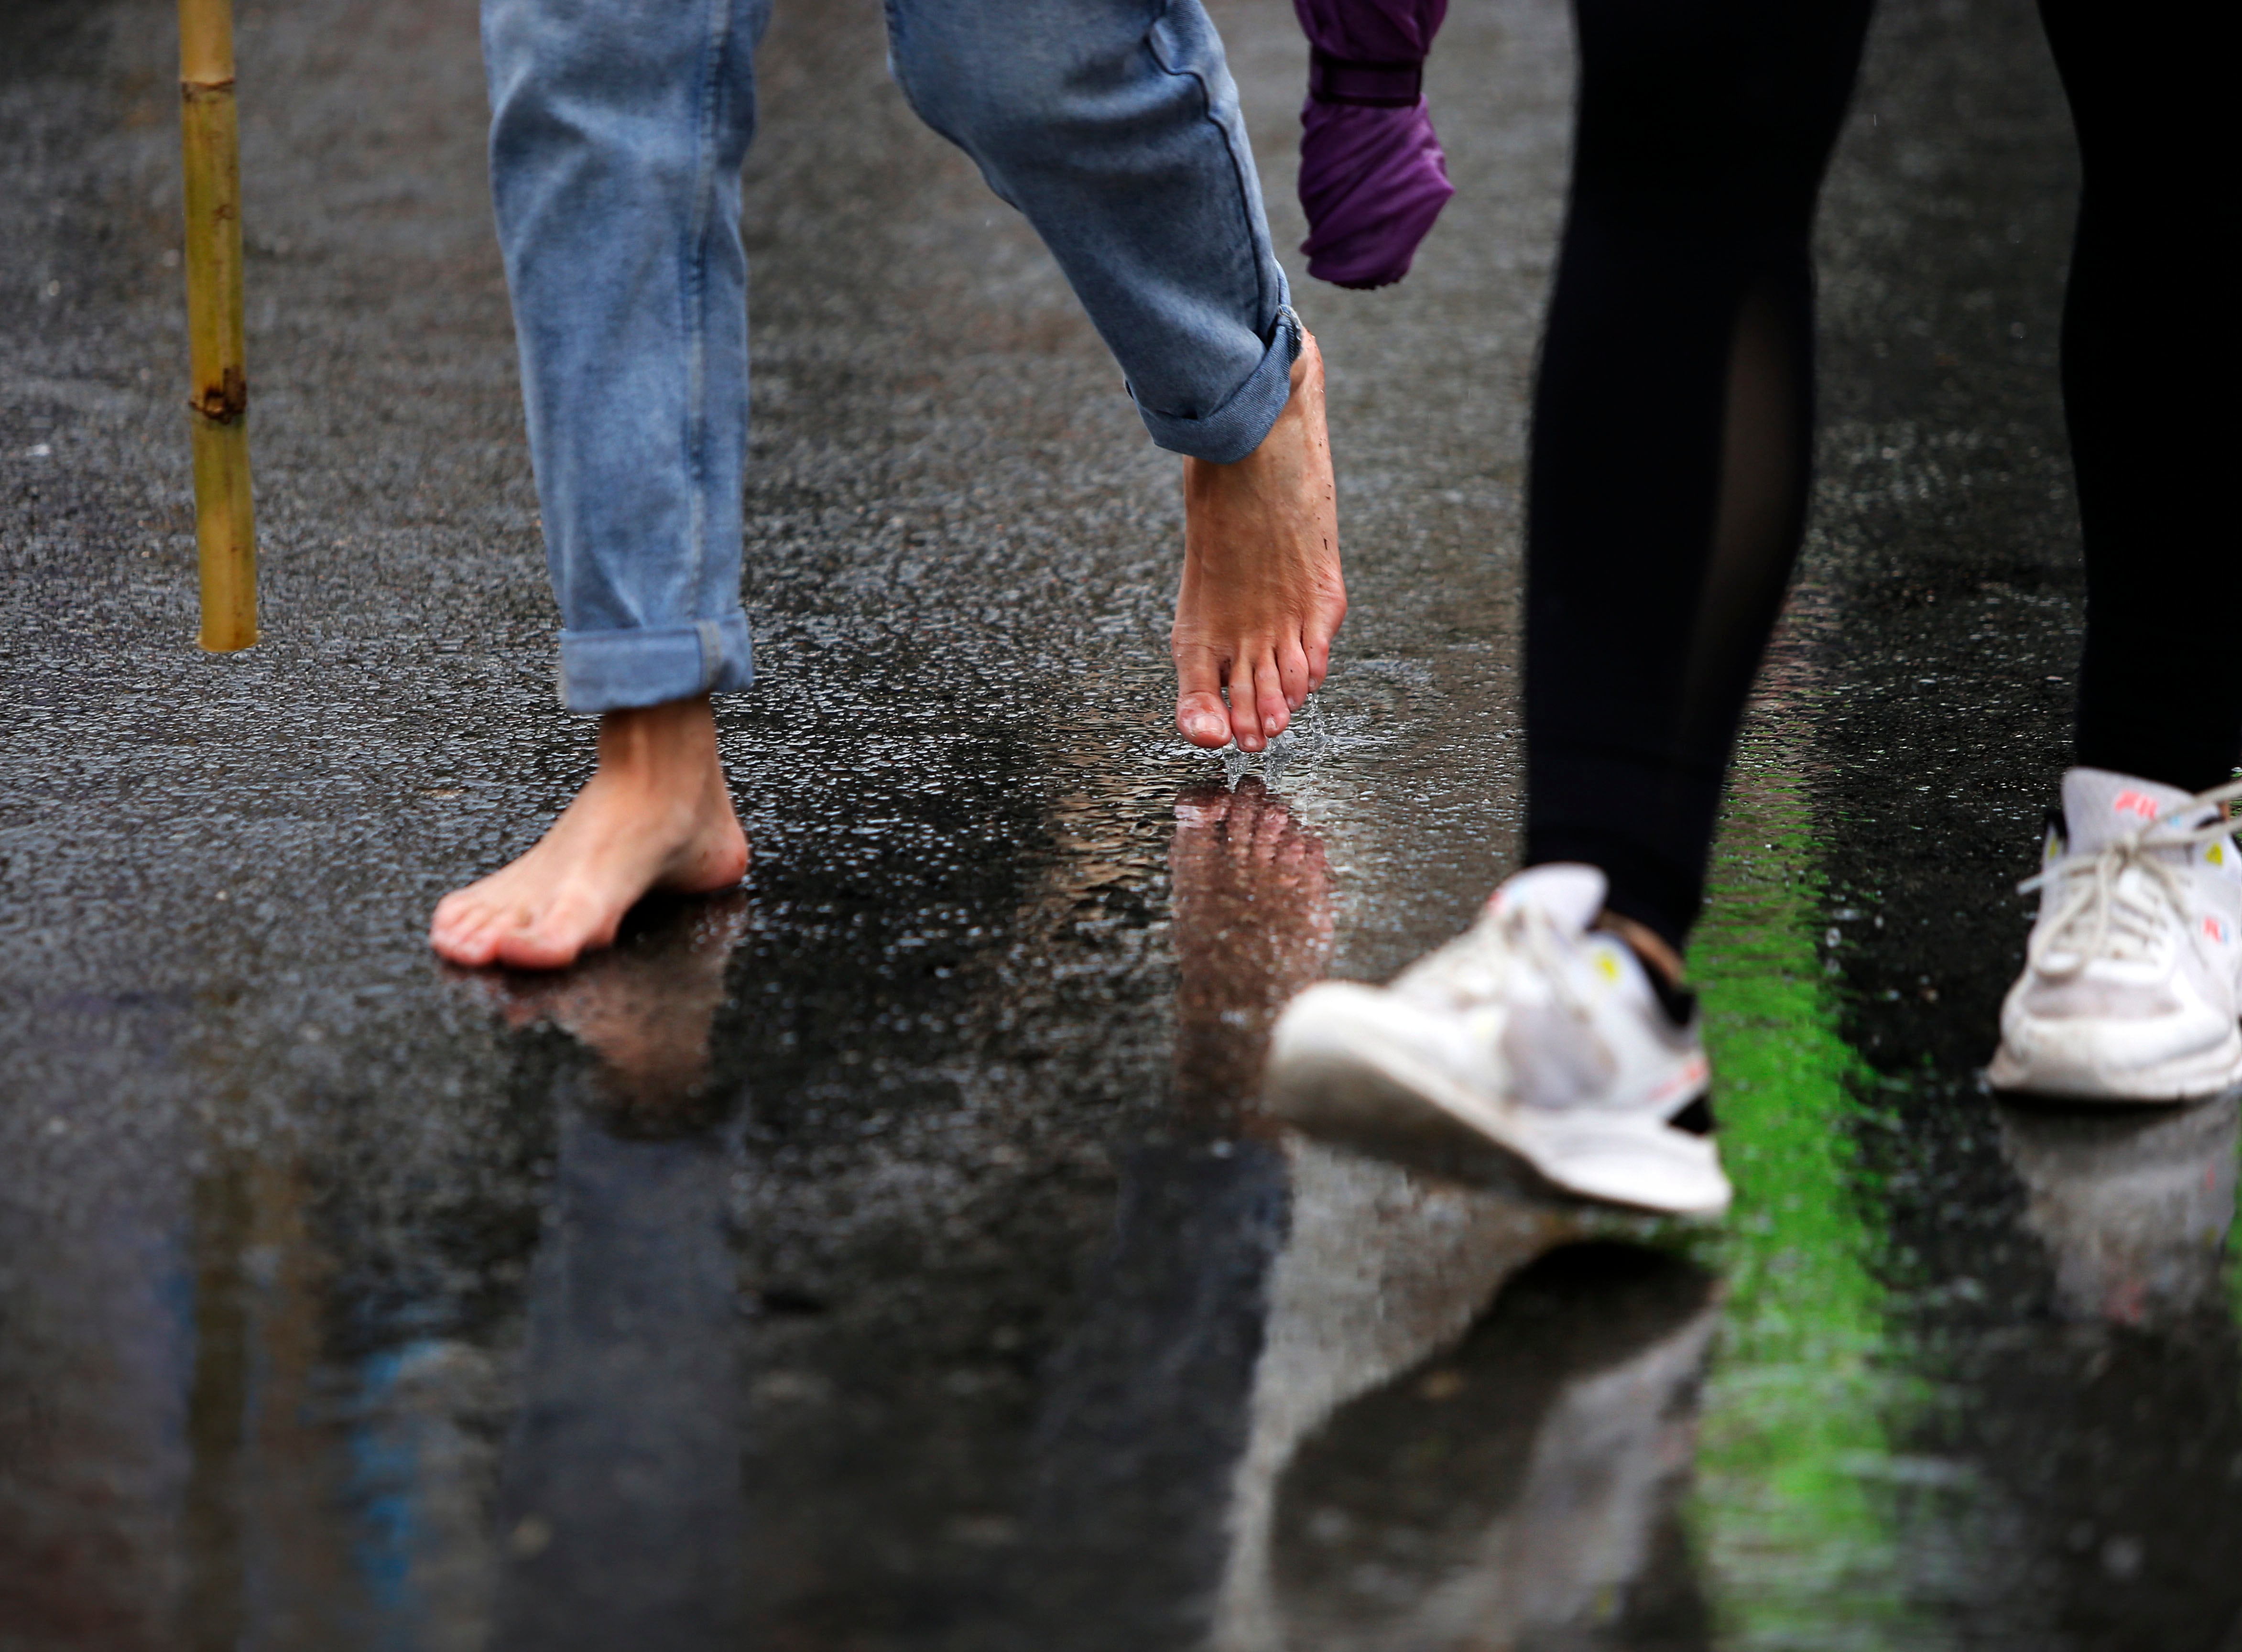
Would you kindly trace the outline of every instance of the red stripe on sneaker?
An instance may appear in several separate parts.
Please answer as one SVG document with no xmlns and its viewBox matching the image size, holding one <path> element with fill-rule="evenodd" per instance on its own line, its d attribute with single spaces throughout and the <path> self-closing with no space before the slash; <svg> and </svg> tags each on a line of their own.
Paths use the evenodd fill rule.
<svg viewBox="0 0 2242 1652">
<path fill-rule="evenodd" d="M 1647 1099 L 1649 1105 L 1659 1105 L 1680 1094 L 1693 1091 L 1704 1084 L 1709 1077 L 1709 1064 L 1707 1058 L 1701 1054 L 1693 1058 L 1672 1078 L 1655 1088 Z"/>
</svg>

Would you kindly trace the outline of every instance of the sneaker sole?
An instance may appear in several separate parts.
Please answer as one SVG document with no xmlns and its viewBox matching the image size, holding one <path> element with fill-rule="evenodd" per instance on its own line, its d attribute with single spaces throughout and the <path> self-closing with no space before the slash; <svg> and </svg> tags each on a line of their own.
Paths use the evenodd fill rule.
<svg viewBox="0 0 2242 1652">
<path fill-rule="evenodd" d="M 1287 1017 L 1277 1029 L 1264 1083 L 1265 1106 L 1272 1115 L 1316 1138 L 1414 1169 L 1465 1182 L 1545 1197 L 1553 1194 L 1665 1215 L 1715 1218 L 1725 1212 L 1732 1197 L 1709 1140 L 1660 1124 L 1647 1131 L 1605 1118 L 1584 1124 L 1563 1152 L 1489 1106 L 1342 1001 L 1319 992 L 1313 1019 Z M 1605 1174 L 1580 1160 L 1600 1145 L 1606 1152 Z"/>
<path fill-rule="evenodd" d="M 2155 1106 L 2215 1097 L 2242 1084 L 2242 1025 L 2224 1044 L 2208 1053 L 2166 1062 L 2151 1068 L 2115 1075 L 2078 1062 L 2044 1058 L 2036 1064 L 2017 1056 L 2004 1039 L 1985 1071 L 1991 1088 L 2004 1094 L 2121 1106 Z"/>
</svg>

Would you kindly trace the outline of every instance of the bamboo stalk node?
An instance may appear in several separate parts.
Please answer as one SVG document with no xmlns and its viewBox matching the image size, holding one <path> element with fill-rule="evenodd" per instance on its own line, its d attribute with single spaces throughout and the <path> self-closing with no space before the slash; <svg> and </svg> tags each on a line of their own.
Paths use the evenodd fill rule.
<svg viewBox="0 0 2242 1652">
<path fill-rule="evenodd" d="M 218 424 L 230 424 L 245 418 L 248 404 L 248 392 L 244 369 L 231 365 L 225 368 L 220 382 L 205 386 L 189 405 L 198 415 Z"/>
</svg>

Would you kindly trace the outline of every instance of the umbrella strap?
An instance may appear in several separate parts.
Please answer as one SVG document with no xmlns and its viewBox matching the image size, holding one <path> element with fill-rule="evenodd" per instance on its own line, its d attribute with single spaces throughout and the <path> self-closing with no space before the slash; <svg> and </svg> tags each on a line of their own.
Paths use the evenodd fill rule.
<svg viewBox="0 0 2242 1652">
<path fill-rule="evenodd" d="M 1339 58 L 1313 46 L 1311 57 L 1309 91 L 1312 100 L 1326 104 L 1379 107 L 1414 107 L 1422 96 L 1422 61 L 1366 61 Z"/>
</svg>

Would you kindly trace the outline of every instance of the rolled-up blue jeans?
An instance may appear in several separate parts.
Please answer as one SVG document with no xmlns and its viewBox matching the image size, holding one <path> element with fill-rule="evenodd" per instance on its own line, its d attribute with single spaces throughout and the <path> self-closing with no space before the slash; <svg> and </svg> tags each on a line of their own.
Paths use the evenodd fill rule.
<svg viewBox="0 0 2242 1652">
<path fill-rule="evenodd" d="M 493 111 L 491 149 L 494 204 L 516 319 L 527 414 L 550 569 L 561 614 L 560 681 L 564 704 L 587 713 L 648 705 L 746 687 L 753 669 L 740 588 L 748 372 L 741 169 L 756 121 L 753 62 L 769 0 L 482 0 L 483 41 Z M 888 0 L 891 69 L 918 113 L 975 160 L 995 191 L 1024 212 L 1053 253 L 1121 367 L 1143 421 L 1158 446 L 1223 463 L 1256 448 L 1284 407 L 1301 336 L 1265 225 L 1259 183 L 1218 36 L 1197 0 Z"/>
</svg>

